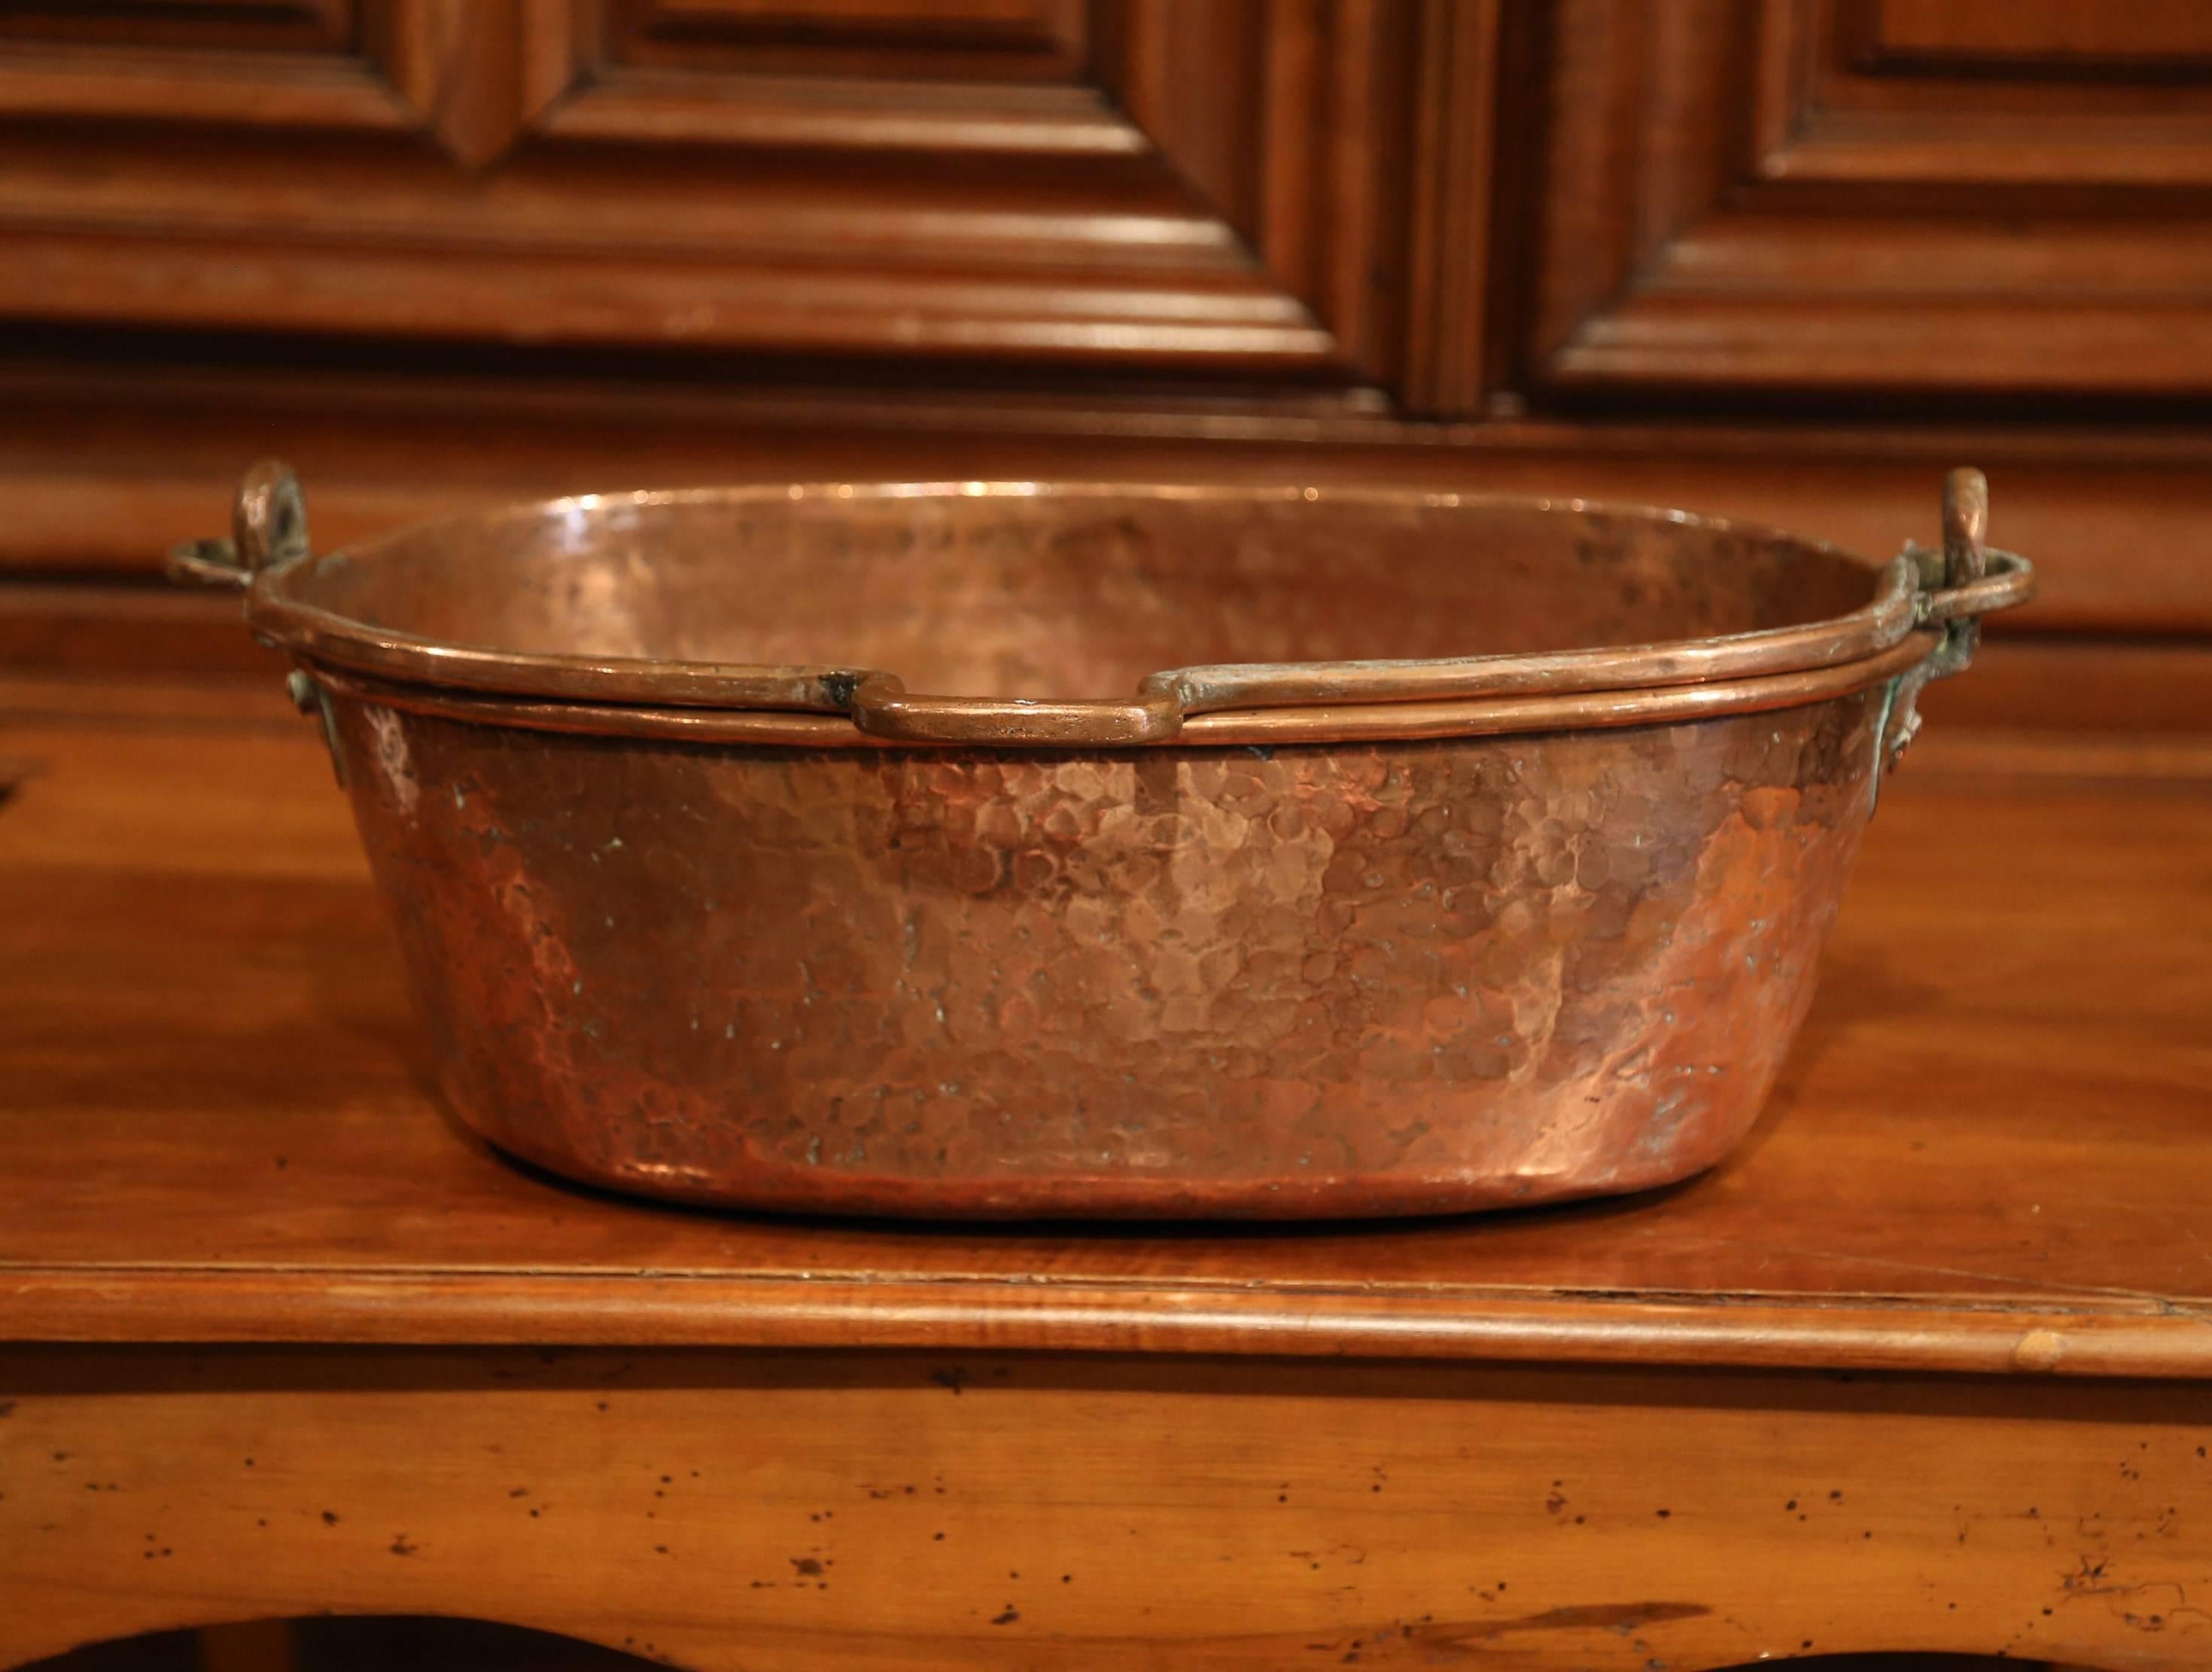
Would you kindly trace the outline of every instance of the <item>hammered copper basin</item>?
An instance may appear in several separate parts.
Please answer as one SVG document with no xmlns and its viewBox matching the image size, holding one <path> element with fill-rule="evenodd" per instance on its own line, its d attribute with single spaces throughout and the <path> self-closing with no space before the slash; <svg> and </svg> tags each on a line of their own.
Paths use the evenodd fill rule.
<svg viewBox="0 0 2212 1672">
<path fill-rule="evenodd" d="M 389 900 L 445 1095 L 500 1147 L 577 1179 L 698 1202 L 929 1216 L 1332 1216 L 1449 1211 L 1634 1189 L 1680 1178 L 1720 1158 L 1757 1116 L 1811 996 L 1816 960 L 1887 761 L 1910 735 L 1919 684 L 1965 663 L 1978 614 L 2028 595 L 2028 566 L 1983 547 L 1979 477 L 1954 477 L 1944 545 L 1879 565 L 1788 536 L 1665 512 L 1402 493 L 993 484 L 775 488 L 579 498 L 441 521 L 344 551 L 313 556 L 289 474 L 261 465 L 241 489 L 235 539 L 179 549 L 179 571 L 248 586 L 248 621 L 295 658 L 295 695 L 322 718 L 379 884 Z"/>
</svg>

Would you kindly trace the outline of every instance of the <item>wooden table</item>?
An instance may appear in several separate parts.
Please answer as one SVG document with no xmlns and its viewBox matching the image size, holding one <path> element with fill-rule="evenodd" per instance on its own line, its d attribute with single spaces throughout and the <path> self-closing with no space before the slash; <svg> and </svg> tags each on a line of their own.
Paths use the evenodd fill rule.
<svg viewBox="0 0 2212 1672">
<path fill-rule="evenodd" d="M 1968 1650 L 2130 1669 L 2212 1663 L 2212 748 L 1931 739 L 1894 782 L 1875 826 L 1794 1066 L 1754 1137 L 1722 1170 L 1656 1197 L 1480 1219 L 1287 1231 L 919 1229 L 688 1213 L 584 1193 L 507 1164 L 456 1128 L 426 1091 L 394 956 L 316 738 L 275 702 L 183 687 L 126 691 L 0 681 L 0 756 L 32 769 L 0 819 L 0 1664 L 131 1631 L 326 1610 L 478 1614 L 709 1668 L 1692 1668 L 1856 1649 Z"/>
</svg>

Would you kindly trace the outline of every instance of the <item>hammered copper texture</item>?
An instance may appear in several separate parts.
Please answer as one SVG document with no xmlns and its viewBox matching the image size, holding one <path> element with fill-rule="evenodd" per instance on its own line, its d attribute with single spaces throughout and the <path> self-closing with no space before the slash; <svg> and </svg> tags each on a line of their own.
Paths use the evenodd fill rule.
<svg viewBox="0 0 2212 1672">
<path fill-rule="evenodd" d="M 1334 662 L 1560 651 L 1714 637 L 1830 621 L 1868 603 L 1878 568 L 1853 556 L 1763 528 L 1580 504 L 1333 490 L 1316 500 L 1232 491 L 1024 487 L 981 495 L 837 489 L 597 496 L 457 518 L 316 558 L 271 580 L 267 603 L 298 598 L 366 630 L 514 654 L 638 659 L 649 665 L 805 665 L 890 670 L 914 690 L 1028 699 L 1128 697 L 1155 671 L 1206 663 Z M 509 687 L 560 695 L 541 666 Z M 448 656 L 431 677 L 451 682 L 462 673 Z"/>
<path fill-rule="evenodd" d="M 174 573 L 245 590 L 247 623 L 295 656 L 294 696 L 320 717 L 399 932 L 441 1084 L 461 1116 L 505 1149 L 583 1180 L 702 1202 L 925 1216 L 1316 1217 L 1447 1211 L 1636 1189 L 1711 1165 L 1750 1128 L 1808 1003 L 1818 953 L 1886 765 L 1912 736 L 1920 685 L 1966 665 L 1978 616 L 2033 595 L 2032 565 L 1982 547 L 1983 479 L 1962 470 L 1946 485 L 1945 553 L 1910 549 L 1885 566 L 1781 533 L 1674 512 L 1386 489 L 1030 483 L 828 483 L 592 496 L 455 517 L 342 552 L 313 553 L 296 479 L 271 460 L 247 476 L 233 538 L 180 547 Z"/>
<path fill-rule="evenodd" d="M 483 1134 L 519 1156 L 596 1183 L 701 1201 L 913 1215 L 1324 1216 L 1447 1211 L 1631 1189 L 1680 1178 L 1716 1161 L 1753 1122 L 1811 996 L 1815 961 L 1872 802 L 1885 686 L 1813 704 L 1686 724 L 1431 742 L 1057 754 L 726 747 L 520 732 L 337 696 L 334 732 L 366 847 L 391 903 L 445 1094 Z"/>
</svg>

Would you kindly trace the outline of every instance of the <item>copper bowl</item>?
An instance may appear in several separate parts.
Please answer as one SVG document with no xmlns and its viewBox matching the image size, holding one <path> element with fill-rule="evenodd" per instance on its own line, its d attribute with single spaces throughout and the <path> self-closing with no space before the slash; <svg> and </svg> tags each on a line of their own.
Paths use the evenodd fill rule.
<svg viewBox="0 0 2212 1672">
<path fill-rule="evenodd" d="M 1945 545 L 1879 564 L 1780 533 L 1670 512 L 1408 492 L 998 483 L 801 486 L 580 497 L 438 521 L 341 552 L 310 554 L 296 483 L 265 464 L 241 488 L 234 538 L 179 548 L 177 572 L 244 587 L 250 626 L 295 659 L 294 694 L 319 717 L 398 930 L 444 1093 L 464 1119 L 501 1148 L 579 1180 L 696 1202 L 921 1216 L 1309 1217 L 1437 1213 L 1631 1190 L 1682 1178 L 1721 1158 L 1753 1122 L 1810 999 L 1818 954 L 1885 767 L 1911 734 L 1917 689 L 1971 655 L 1978 615 L 2030 596 L 2029 566 L 1984 547 L 1981 478 L 1959 471 L 1947 489 Z"/>
</svg>

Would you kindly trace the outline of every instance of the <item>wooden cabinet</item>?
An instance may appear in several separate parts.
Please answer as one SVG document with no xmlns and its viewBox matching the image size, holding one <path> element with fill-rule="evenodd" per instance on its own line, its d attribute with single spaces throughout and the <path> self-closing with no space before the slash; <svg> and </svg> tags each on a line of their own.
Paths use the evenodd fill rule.
<svg viewBox="0 0 2212 1672">
<path fill-rule="evenodd" d="M 1536 398 L 1595 390 L 2013 391 L 2184 396 L 2212 389 L 2212 23 L 2202 5 L 1995 0 L 309 0 L 170 4 L 27 3 L 0 9 L 0 308 L 19 320 L 914 362 L 1359 386 L 1404 413 L 1477 413 L 1487 383 Z M 1522 292 L 1509 355 L 1483 353 L 1492 257 Z M 1492 197 L 1526 205 L 1493 235 Z"/>
<path fill-rule="evenodd" d="M 161 546 L 221 519 L 228 477 L 256 451 L 289 453 L 307 477 L 325 543 L 467 499 L 759 475 L 930 474 L 1366 478 L 1668 502 L 1775 520 L 1864 548 L 1929 536 L 1940 471 L 1971 459 L 1993 476 L 1997 536 L 2043 563 L 2048 593 L 2007 635 L 2154 636 L 2212 690 L 2212 9 L 2191 0 L 9 0 L 0 5 L 0 659 L 191 667 L 231 640 L 195 632 L 210 606 L 155 590 Z M 2172 713 L 2170 694 L 2110 711 Z"/>
</svg>

